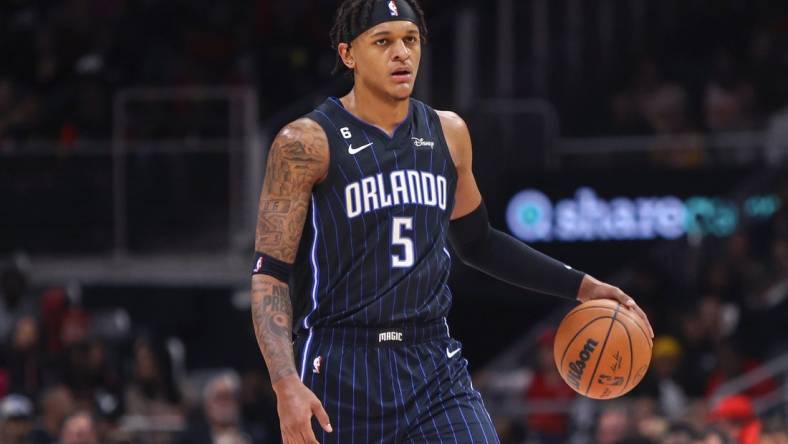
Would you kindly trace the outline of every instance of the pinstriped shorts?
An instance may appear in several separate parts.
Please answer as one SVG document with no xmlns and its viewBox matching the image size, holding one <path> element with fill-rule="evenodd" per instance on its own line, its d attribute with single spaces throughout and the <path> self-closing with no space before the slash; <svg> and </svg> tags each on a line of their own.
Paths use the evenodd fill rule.
<svg viewBox="0 0 788 444">
<path fill-rule="evenodd" d="M 321 399 L 335 432 L 326 434 L 314 420 L 313 427 L 320 443 L 356 444 L 381 443 L 499 443 L 496 432 L 478 391 L 473 388 L 466 361 L 461 355 L 461 343 L 449 337 L 445 323 L 441 322 L 429 325 L 382 328 L 314 328 L 309 335 L 298 336 L 295 345 L 302 381 Z"/>
</svg>

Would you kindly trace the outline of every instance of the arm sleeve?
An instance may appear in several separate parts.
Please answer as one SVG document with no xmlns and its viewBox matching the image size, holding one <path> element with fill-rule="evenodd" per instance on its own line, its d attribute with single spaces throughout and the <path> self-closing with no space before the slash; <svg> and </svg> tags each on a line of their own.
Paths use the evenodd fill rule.
<svg viewBox="0 0 788 444">
<path fill-rule="evenodd" d="M 522 288 L 568 299 L 575 300 L 582 280 L 585 274 L 538 251 L 509 235 L 493 228 L 489 224 L 486 208 L 483 201 L 476 210 L 450 223 L 449 240 L 456 254 L 462 262 L 500 280 Z"/>
</svg>

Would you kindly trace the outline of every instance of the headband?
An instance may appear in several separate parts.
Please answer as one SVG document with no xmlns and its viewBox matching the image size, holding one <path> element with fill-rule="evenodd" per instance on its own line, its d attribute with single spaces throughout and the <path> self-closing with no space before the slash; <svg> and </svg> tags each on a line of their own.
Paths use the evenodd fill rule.
<svg viewBox="0 0 788 444">
<path fill-rule="evenodd" d="M 419 26 L 420 24 L 418 16 L 410 4 L 405 0 L 374 0 L 373 8 L 368 18 L 362 25 L 359 32 L 351 36 L 350 42 L 360 35 L 373 27 L 385 22 L 396 21 L 409 21 Z"/>
</svg>

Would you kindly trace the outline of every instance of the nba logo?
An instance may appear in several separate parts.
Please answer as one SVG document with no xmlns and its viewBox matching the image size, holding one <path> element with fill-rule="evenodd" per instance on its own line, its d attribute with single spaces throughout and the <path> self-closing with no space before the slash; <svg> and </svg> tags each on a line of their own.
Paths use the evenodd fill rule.
<svg viewBox="0 0 788 444">
<path fill-rule="evenodd" d="M 399 15 L 397 6 L 395 0 L 392 0 L 388 2 L 388 7 L 390 11 L 390 16 L 397 16 Z"/>
<path fill-rule="evenodd" d="M 316 374 L 320 374 L 320 369 L 322 362 L 322 356 L 317 356 L 313 361 L 313 367 L 312 371 Z"/>
<path fill-rule="evenodd" d="M 263 258 L 261 257 L 259 258 L 258 258 L 254 271 L 254 272 L 258 272 L 261 268 L 262 266 Z"/>
</svg>

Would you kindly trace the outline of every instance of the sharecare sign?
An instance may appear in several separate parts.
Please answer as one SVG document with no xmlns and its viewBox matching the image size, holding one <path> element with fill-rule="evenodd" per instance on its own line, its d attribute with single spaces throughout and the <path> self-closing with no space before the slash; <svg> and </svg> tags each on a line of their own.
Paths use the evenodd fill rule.
<svg viewBox="0 0 788 444">
<path fill-rule="evenodd" d="M 601 199 L 589 186 L 577 189 L 573 198 L 559 200 L 554 203 L 544 192 L 534 189 L 524 190 L 513 196 L 507 207 L 506 218 L 509 229 L 516 237 L 529 242 L 542 241 L 574 242 L 583 241 L 676 239 L 689 234 L 724 236 L 730 235 L 739 224 L 741 217 L 768 219 L 779 207 L 780 201 L 776 195 L 761 195 L 748 197 L 740 207 L 732 201 L 725 199 L 699 196 L 682 199 L 673 195 L 648 197 L 614 197 L 610 199 Z"/>
</svg>

